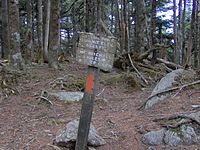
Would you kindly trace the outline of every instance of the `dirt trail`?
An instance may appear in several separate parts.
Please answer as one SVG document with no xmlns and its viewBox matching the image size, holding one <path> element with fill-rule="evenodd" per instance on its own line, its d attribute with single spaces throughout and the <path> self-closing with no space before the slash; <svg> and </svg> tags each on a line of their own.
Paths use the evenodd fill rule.
<svg viewBox="0 0 200 150">
<path fill-rule="evenodd" d="M 46 66 L 40 67 L 35 67 L 29 70 L 31 75 L 30 79 L 23 80 L 19 81 L 18 87 L 21 91 L 19 95 L 11 96 L 0 103 L 0 149 L 5 150 L 34 150 L 45 149 L 45 145 L 52 144 L 57 131 L 65 126 L 66 122 L 79 117 L 81 104 L 77 103 L 64 103 L 56 100 L 52 100 L 53 106 L 48 106 L 45 104 L 38 105 L 37 95 L 39 95 L 42 90 L 48 90 L 50 82 L 69 73 L 85 78 L 87 69 L 86 67 L 75 64 L 67 64 L 63 70 L 57 71 L 50 69 Z M 143 134 L 152 129 L 154 130 L 160 126 L 151 120 L 153 119 L 173 114 L 179 112 L 183 112 L 192 110 L 191 105 L 200 103 L 200 93 L 195 90 L 187 90 L 181 93 L 177 96 L 159 104 L 150 110 L 142 111 L 138 110 L 139 106 L 144 103 L 150 92 L 149 90 L 128 92 L 124 89 L 123 85 L 111 86 L 105 86 L 101 84 L 98 91 L 105 89 L 104 94 L 106 101 L 101 97 L 97 98 L 95 103 L 92 121 L 95 126 L 102 137 L 106 140 L 107 144 L 95 149 L 100 150 L 146 150 L 149 146 L 145 145 L 140 141 Z M 198 146 L 185 147 L 172 148 L 161 146 L 154 147 L 156 150 L 171 149 L 177 149 L 199 150 Z"/>
</svg>

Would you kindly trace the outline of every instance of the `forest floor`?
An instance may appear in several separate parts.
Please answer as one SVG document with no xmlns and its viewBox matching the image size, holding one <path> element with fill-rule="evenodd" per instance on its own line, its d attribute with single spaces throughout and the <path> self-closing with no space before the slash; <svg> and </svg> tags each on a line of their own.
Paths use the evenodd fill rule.
<svg viewBox="0 0 200 150">
<path fill-rule="evenodd" d="M 70 73 L 83 79 L 85 79 L 87 72 L 87 67 L 79 65 L 75 63 L 62 64 L 63 69 L 58 71 L 49 68 L 46 65 L 42 66 L 35 65 L 29 69 L 29 77 L 19 80 L 17 87 L 19 94 L 10 96 L 6 99 L 0 101 L 0 150 L 53 150 L 52 145 L 58 130 L 63 128 L 69 121 L 79 118 L 81 105 L 80 103 L 66 103 L 56 100 L 52 100 L 53 105 L 49 106 L 45 104 L 38 104 L 38 95 L 45 90 L 49 91 L 51 88 L 49 84 L 57 78 L 62 77 Z M 181 149 L 196 150 L 200 150 L 199 145 L 194 145 L 189 147 L 183 146 L 174 148 L 163 146 L 150 147 L 142 143 L 142 135 L 148 131 L 158 129 L 159 125 L 155 122 L 153 122 L 154 119 L 175 114 L 181 112 L 186 112 L 192 110 L 191 104 L 200 104 L 200 92 L 194 89 L 188 89 L 179 93 L 176 97 L 170 98 L 166 101 L 162 102 L 149 110 L 137 110 L 145 101 L 150 94 L 152 89 L 150 88 L 143 90 L 127 90 L 123 84 L 106 85 L 100 84 L 98 89 L 98 93 L 105 89 L 103 93 L 104 99 L 101 95 L 95 102 L 92 121 L 98 132 L 106 141 L 106 145 L 96 148 L 98 150 L 144 150 L 148 149 L 165 150 L 177 150 Z M 105 75 L 105 73 L 101 73 L 100 78 Z M 106 73 L 108 76 L 113 73 Z"/>
</svg>

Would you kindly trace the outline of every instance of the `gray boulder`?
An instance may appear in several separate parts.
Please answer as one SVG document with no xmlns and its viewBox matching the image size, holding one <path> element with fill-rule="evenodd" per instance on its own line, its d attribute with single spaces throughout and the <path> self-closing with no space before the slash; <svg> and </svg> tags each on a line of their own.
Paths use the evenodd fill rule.
<svg viewBox="0 0 200 150">
<path fill-rule="evenodd" d="M 188 145 L 197 144 L 199 142 L 199 138 L 196 133 L 193 127 L 185 125 L 182 125 L 180 129 L 181 134 L 182 136 L 181 135 L 183 142 L 184 145 Z"/>
<path fill-rule="evenodd" d="M 70 122 L 69 122 L 64 129 L 58 131 L 56 135 L 56 142 L 57 144 L 62 143 L 62 146 L 64 142 L 67 145 L 71 143 L 75 143 L 75 142 L 77 138 L 78 128 L 79 122 L 78 120 L 74 120 Z M 106 143 L 104 139 L 100 136 L 98 135 L 96 130 L 94 126 L 91 123 L 90 127 L 88 139 L 88 145 L 96 147 L 99 146 L 104 145 Z"/>
<path fill-rule="evenodd" d="M 164 128 L 160 129 L 162 130 L 155 131 L 151 131 L 147 133 L 143 136 L 143 140 L 142 138 L 143 143 L 150 145 L 158 145 L 163 144 L 163 138 L 166 131 L 166 129 Z"/>
<path fill-rule="evenodd" d="M 178 78 L 182 78 L 187 81 L 187 80 L 191 81 L 190 80 L 194 79 L 195 75 L 195 72 L 193 71 L 181 69 L 177 69 L 167 74 L 162 78 L 153 90 L 146 103 L 145 104 L 145 109 L 151 108 L 154 105 L 161 101 L 165 100 L 169 95 L 169 93 L 166 93 L 158 94 L 166 90 L 171 88 L 175 85 L 178 84 L 177 80 Z"/>
<path fill-rule="evenodd" d="M 173 132 L 175 131 L 167 130 L 169 131 L 165 132 L 164 139 L 165 144 L 170 146 L 173 147 L 177 146 L 181 144 L 182 144 L 182 140 L 181 139 L 178 135 L 178 132 Z"/>
<path fill-rule="evenodd" d="M 53 96 L 62 101 L 69 102 L 77 102 L 81 100 L 82 100 L 84 93 L 82 92 L 69 92 L 59 91 L 61 92 L 49 93 L 49 95 Z"/>
</svg>

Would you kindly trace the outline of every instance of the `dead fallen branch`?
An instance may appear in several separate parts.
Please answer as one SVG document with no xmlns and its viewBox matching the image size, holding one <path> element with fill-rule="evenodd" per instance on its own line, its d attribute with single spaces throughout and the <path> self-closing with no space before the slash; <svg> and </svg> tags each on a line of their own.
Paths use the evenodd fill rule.
<svg viewBox="0 0 200 150">
<path fill-rule="evenodd" d="M 145 83 L 146 84 L 148 84 L 148 82 L 138 70 L 134 65 L 132 60 L 130 54 L 128 54 L 129 59 L 131 63 L 131 65 L 133 68 L 141 78 Z"/>
<path fill-rule="evenodd" d="M 200 111 L 196 111 L 198 112 L 193 112 L 189 114 L 184 114 L 179 116 L 182 117 L 190 119 L 193 121 L 195 121 L 199 126 L 200 124 Z"/>
<path fill-rule="evenodd" d="M 198 80 L 191 83 L 188 83 L 184 85 L 180 86 L 173 87 L 162 91 L 150 96 L 150 97 L 147 98 L 150 99 L 151 99 L 151 98 L 156 96 L 162 94 L 173 91 L 180 89 L 178 90 L 180 91 L 185 88 L 193 85 L 200 84 L 200 80 Z"/>
<path fill-rule="evenodd" d="M 162 50 L 163 48 L 167 48 L 171 46 L 157 45 L 156 46 L 150 49 L 139 55 L 140 56 L 135 59 L 138 61 L 142 61 L 142 60 L 147 58 L 149 55 L 151 53 L 158 50 Z"/>
<path fill-rule="evenodd" d="M 179 65 L 172 62 L 170 62 L 166 60 L 159 58 L 157 58 L 157 60 L 159 63 L 163 63 L 169 68 L 173 69 L 174 70 L 180 68 L 184 69 L 183 68 L 185 67 Z"/>
<path fill-rule="evenodd" d="M 153 120 L 155 122 L 167 121 L 181 119 L 181 120 L 173 122 L 170 124 L 165 123 L 163 126 L 171 128 L 176 128 L 184 124 L 190 123 L 193 122 L 198 123 L 196 124 L 200 125 L 200 111 L 195 111 L 197 112 L 192 112 L 182 113 L 176 114 L 171 116 L 158 118 Z"/>
</svg>

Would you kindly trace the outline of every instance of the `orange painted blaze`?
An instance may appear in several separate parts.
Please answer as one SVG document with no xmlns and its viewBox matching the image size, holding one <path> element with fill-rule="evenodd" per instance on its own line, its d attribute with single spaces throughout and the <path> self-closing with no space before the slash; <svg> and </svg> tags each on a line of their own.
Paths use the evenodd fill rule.
<svg viewBox="0 0 200 150">
<path fill-rule="evenodd" d="M 94 74 L 90 74 L 87 76 L 86 83 L 86 92 L 90 94 L 92 94 L 94 86 L 94 78 L 95 80 Z"/>
</svg>

